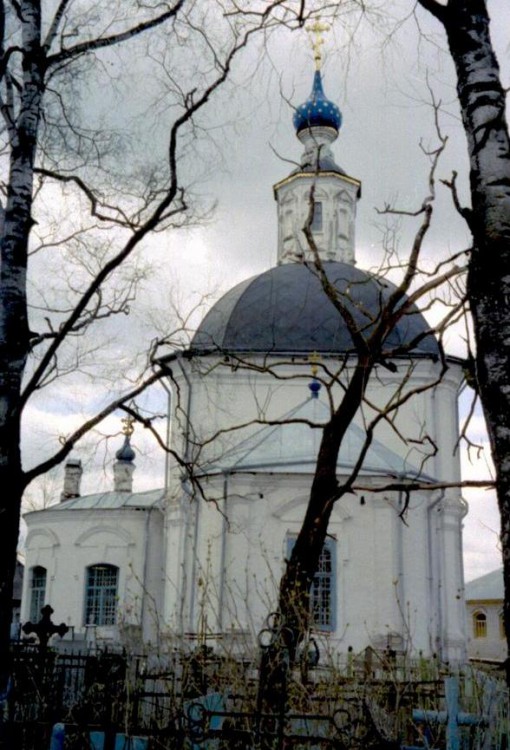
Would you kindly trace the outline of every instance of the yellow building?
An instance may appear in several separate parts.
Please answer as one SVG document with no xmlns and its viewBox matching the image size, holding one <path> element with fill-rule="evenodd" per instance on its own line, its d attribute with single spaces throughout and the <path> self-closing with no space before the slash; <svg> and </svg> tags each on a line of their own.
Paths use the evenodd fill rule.
<svg viewBox="0 0 510 750">
<path fill-rule="evenodd" d="M 466 584 L 465 594 L 468 625 L 468 654 L 470 658 L 503 661 L 507 658 L 507 648 L 505 638 L 503 619 L 503 603 L 504 597 L 503 574 L 502 569 L 498 569 Z"/>
</svg>

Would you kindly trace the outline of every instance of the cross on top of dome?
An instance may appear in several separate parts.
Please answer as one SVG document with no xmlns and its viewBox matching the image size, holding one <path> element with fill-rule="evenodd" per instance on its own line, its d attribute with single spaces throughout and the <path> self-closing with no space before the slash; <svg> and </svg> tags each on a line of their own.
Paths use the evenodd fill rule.
<svg viewBox="0 0 510 750">
<path fill-rule="evenodd" d="M 316 66 L 316 70 L 320 70 L 322 63 L 322 47 L 324 43 L 324 39 L 321 32 L 329 31 L 330 27 L 328 24 L 321 22 L 320 18 L 317 18 L 312 25 L 307 26 L 307 31 L 314 37 L 311 42 L 312 49 L 314 53 L 314 58 Z"/>
<path fill-rule="evenodd" d="M 338 134 L 342 121 L 342 115 L 337 105 L 326 97 L 323 88 L 321 71 L 322 61 L 322 47 L 324 43 L 322 33 L 330 29 L 329 25 L 323 23 L 318 19 L 306 29 L 313 35 L 312 46 L 316 69 L 311 94 L 305 102 L 297 107 L 293 117 L 293 121 L 297 135 L 303 130 L 318 127 L 333 128 Z"/>
</svg>

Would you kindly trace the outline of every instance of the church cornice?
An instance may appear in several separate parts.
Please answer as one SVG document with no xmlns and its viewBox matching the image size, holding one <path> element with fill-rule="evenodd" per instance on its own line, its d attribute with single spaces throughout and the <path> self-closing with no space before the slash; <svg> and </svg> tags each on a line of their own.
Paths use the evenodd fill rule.
<svg viewBox="0 0 510 750">
<path fill-rule="evenodd" d="M 311 180 L 309 179 L 316 180 L 326 177 L 331 177 L 337 179 L 341 182 L 347 183 L 357 187 L 357 196 L 361 197 L 361 190 L 362 182 L 347 175 L 339 173 L 335 171 L 325 171 L 321 170 L 308 172 L 304 171 L 295 172 L 277 183 L 273 187 L 273 191 L 275 199 L 277 198 L 277 192 L 284 186 L 291 183 L 296 180 L 304 179 Z"/>
</svg>

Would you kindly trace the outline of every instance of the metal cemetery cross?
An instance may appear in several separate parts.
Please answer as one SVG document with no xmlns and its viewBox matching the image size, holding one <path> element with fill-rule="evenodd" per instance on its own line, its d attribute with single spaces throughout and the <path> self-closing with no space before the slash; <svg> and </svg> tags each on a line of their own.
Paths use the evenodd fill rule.
<svg viewBox="0 0 510 750">
<path fill-rule="evenodd" d="M 488 726 L 488 721 L 486 717 L 465 713 L 459 710 L 459 680 L 455 677 L 445 678 L 445 689 L 446 711 L 432 711 L 428 710 L 414 709 L 412 715 L 414 721 L 422 723 L 435 724 L 442 724 L 446 725 L 446 750 L 460 750 L 461 735 L 460 731 L 460 727 L 465 726 L 473 726 L 482 728 Z"/>
<path fill-rule="evenodd" d="M 57 634 L 62 637 L 68 632 L 69 628 L 64 622 L 57 626 L 51 621 L 51 616 L 55 610 L 48 604 L 41 609 L 42 617 L 38 623 L 34 624 L 30 621 L 24 624 L 22 628 L 23 632 L 28 635 L 32 633 L 38 636 L 40 648 L 44 650 L 47 646 L 49 640 L 53 635 Z"/>
</svg>

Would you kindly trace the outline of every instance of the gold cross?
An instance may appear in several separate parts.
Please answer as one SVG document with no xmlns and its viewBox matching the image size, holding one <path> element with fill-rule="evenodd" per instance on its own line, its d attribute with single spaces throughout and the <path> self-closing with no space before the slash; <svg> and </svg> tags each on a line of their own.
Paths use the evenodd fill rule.
<svg viewBox="0 0 510 750">
<path fill-rule="evenodd" d="M 133 426 L 135 421 L 133 417 L 128 416 L 120 420 L 123 424 L 122 433 L 128 437 L 132 435 L 134 431 L 134 426 Z"/>
<path fill-rule="evenodd" d="M 331 25 L 321 22 L 320 18 L 317 18 L 314 23 L 306 27 L 307 31 L 313 36 L 311 44 L 314 55 L 314 58 L 317 70 L 320 70 L 322 61 L 322 47 L 324 43 L 324 40 L 322 36 L 322 32 L 329 31 Z"/>
<path fill-rule="evenodd" d="M 320 360 L 320 355 L 315 351 L 308 356 L 308 360 L 311 364 L 311 368 L 312 376 L 315 377 L 317 376 L 318 368 L 318 364 Z"/>
</svg>

